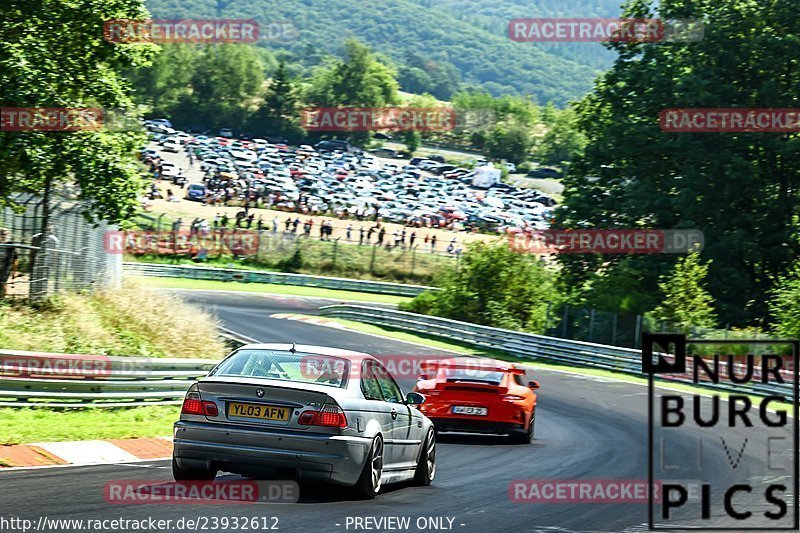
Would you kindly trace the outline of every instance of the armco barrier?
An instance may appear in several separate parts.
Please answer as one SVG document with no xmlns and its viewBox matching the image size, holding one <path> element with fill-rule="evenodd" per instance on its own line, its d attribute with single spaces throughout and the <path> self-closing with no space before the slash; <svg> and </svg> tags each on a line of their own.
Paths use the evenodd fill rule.
<svg viewBox="0 0 800 533">
<path fill-rule="evenodd" d="M 643 377 L 641 366 L 641 351 L 632 349 L 550 337 L 484 326 L 437 317 L 387 309 L 353 305 L 333 305 L 322 307 L 320 311 L 323 316 L 342 318 L 455 340 L 459 342 L 503 352 L 520 357 L 534 359 L 571 366 L 594 368 Z M 791 399 L 793 393 L 791 384 L 751 385 L 740 385 L 735 388 L 725 384 L 700 383 L 692 385 L 713 389 L 762 396 L 779 394 Z M 660 381 L 689 382 L 680 378 L 659 378 Z"/>
<path fill-rule="evenodd" d="M 129 275 L 149 277 L 163 277 L 207 280 L 232 281 L 304 286 L 382 294 L 414 297 L 427 290 L 437 290 L 432 287 L 381 282 L 274 272 L 238 269 L 231 269 L 178 265 L 169 265 L 129 262 L 125 262 L 123 266 L 123 272 Z"/>
<path fill-rule="evenodd" d="M 157 358 L 73 355 L 4 350 L 0 350 L 0 407 L 25 407 L 45 405 L 49 407 L 116 407 L 123 406 L 180 404 L 189 386 L 198 378 L 205 376 L 219 361 L 203 359 Z M 58 362 L 86 361 L 92 363 L 85 368 L 67 369 Z"/>
</svg>

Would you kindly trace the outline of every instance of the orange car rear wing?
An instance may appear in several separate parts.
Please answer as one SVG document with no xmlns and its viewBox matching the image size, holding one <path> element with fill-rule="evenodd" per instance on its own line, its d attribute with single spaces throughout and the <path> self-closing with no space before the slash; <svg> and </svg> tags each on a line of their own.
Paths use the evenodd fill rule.
<svg viewBox="0 0 800 533">
<path fill-rule="evenodd" d="M 454 363 L 446 359 L 442 360 L 435 360 L 425 361 L 421 363 L 420 368 L 424 371 L 429 371 L 436 370 L 441 368 L 459 370 L 506 373 L 516 375 L 525 375 L 525 370 L 520 368 L 510 367 L 502 367 L 483 364 L 479 361 L 474 364 L 460 362 Z"/>
</svg>

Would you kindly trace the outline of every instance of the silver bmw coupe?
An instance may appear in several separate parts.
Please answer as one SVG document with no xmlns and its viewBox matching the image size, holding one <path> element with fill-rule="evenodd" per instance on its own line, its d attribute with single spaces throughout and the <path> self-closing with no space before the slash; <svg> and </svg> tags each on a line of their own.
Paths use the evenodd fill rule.
<svg viewBox="0 0 800 533">
<path fill-rule="evenodd" d="M 209 374 L 192 385 L 186 394 L 179 421 L 174 424 L 173 475 L 176 481 L 213 480 L 219 470 L 254 477 L 277 475 L 324 481 L 353 487 L 365 498 L 374 498 L 384 484 L 412 480 L 421 485 L 429 485 L 434 478 L 436 445 L 432 422 L 416 408 L 426 400 L 423 395 L 413 392 L 404 397 L 400 388 L 378 359 L 368 354 L 314 346 L 279 344 L 251 344 L 236 350 L 219 363 Z"/>
</svg>

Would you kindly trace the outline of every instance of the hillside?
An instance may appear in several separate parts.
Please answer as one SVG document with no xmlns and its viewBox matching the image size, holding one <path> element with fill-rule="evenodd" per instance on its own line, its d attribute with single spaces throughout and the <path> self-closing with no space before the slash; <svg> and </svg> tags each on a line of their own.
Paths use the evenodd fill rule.
<svg viewBox="0 0 800 533">
<path fill-rule="evenodd" d="M 463 87 L 480 87 L 495 95 L 507 94 L 532 95 L 540 103 L 551 101 L 560 105 L 579 97 L 589 90 L 596 73 L 610 65 L 610 54 L 598 44 L 582 43 L 568 45 L 517 43 L 508 40 L 506 22 L 515 17 L 552 16 L 611 16 L 619 10 L 612 7 L 619 0 L 542 0 L 536 1 L 508 0 L 477 4 L 472 0 L 380 0 L 368 3 L 357 0 L 294 0 L 286 3 L 273 0 L 150 0 L 146 3 L 156 18 L 254 18 L 262 24 L 290 22 L 300 30 L 298 39 L 286 43 L 262 42 L 266 46 L 307 68 L 319 64 L 325 54 L 338 54 L 345 39 L 352 36 L 364 42 L 393 61 L 399 67 L 414 61 L 419 66 L 420 58 L 454 72 L 454 78 L 461 81 Z"/>
</svg>

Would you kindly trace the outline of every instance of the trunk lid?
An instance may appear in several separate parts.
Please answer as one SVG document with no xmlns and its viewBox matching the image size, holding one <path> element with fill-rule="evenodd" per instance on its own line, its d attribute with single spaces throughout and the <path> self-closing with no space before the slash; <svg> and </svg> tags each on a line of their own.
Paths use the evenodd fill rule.
<svg viewBox="0 0 800 533">
<path fill-rule="evenodd" d="M 209 377 L 198 382 L 198 389 L 202 400 L 215 402 L 220 412 L 217 417 L 205 417 L 211 422 L 240 425 L 272 427 L 301 430 L 307 430 L 310 426 L 298 424 L 298 418 L 303 411 L 321 409 L 324 404 L 337 404 L 327 393 L 328 386 L 272 380 L 260 378 L 226 377 Z"/>
</svg>

